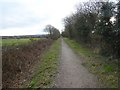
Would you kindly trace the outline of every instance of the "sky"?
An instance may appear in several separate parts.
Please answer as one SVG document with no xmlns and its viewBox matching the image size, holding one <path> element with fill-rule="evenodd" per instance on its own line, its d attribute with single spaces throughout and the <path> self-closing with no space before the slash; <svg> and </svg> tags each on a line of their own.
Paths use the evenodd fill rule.
<svg viewBox="0 0 120 90">
<path fill-rule="evenodd" d="M 0 20 L 0 36 L 4 36 L 21 35 L 29 35 L 40 34 L 44 34 L 43 30 L 47 24 L 51 24 L 52 25 L 60 30 L 61 30 L 65 27 L 63 27 L 63 21 L 62 23 L 63 18 L 71 14 L 75 9 L 75 5 L 81 1 L 79 0 L 0 0 Z"/>
<path fill-rule="evenodd" d="M 63 22 L 63 18 L 64 18 L 72 13 L 76 10 L 76 5 L 80 3 L 80 2 L 84 2 L 88 0 L 0 0 L 0 36 L 5 36 L 22 35 L 30 35 L 41 34 L 45 34 L 45 32 L 43 32 L 43 28 L 44 29 L 46 25 L 50 24 L 55 27 L 59 29 L 61 32 L 64 28 Z"/>
</svg>

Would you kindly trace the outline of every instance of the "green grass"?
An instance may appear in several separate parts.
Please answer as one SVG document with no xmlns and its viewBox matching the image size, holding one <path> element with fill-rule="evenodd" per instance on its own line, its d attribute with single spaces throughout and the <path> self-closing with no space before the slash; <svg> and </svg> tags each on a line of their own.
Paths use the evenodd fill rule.
<svg viewBox="0 0 120 90">
<path fill-rule="evenodd" d="M 50 87 L 50 86 L 52 83 L 55 76 L 55 75 L 57 68 L 57 61 L 59 53 L 60 45 L 60 39 L 58 40 L 56 40 L 53 44 L 49 49 L 49 50 L 42 54 L 40 65 L 37 72 L 35 74 L 32 79 L 28 85 L 28 88 L 34 88 L 38 87 L 43 88 Z"/>
<path fill-rule="evenodd" d="M 23 39 L 2 39 L 2 42 L 0 42 L 0 45 L 5 46 L 18 45 L 25 44 L 34 40 L 39 40 L 39 38 L 25 38 Z"/>
<path fill-rule="evenodd" d="M 84 66 L 87 68 L 88 68 L 89 71 L 94 74 L 97 75 L 98 79 L 102 84 L 101 84 L 102 86 L 100 87 L 109 87 L 114 88 L 118 87 L 118 71 L 117 73 L 118 66 L 117 66 L 118 64 L 113 63 L 112 60 L 110 62 L 107 57 L 104 57 L 98 54 L 94 53 L 94 50 L 91 49 L 86 47 L 83 45 L 78 43 L 73 40 L 67 39 L 69 38 L 64 38 L 65 41 L 76 53 L 84 58 L 84 60 L 82 64 Z"/>
<path fill-rule="evenodd" d="M 0 46 L 2 46 L 2 39 L 0 37 Z"/>
<path fill-rule="evenodd" d="M 92 53 L 90 48 L 87 48 L 83 45 L 78 43 L 73 40 L 72 40 L 65 38 L 63 39 L 67 42 L 65 43 L 69 43 L 67 44 L 74 49 L 76 51 L 77 51 L 78 54 L 88 56 L 89 57 L 90 56 L 94 56 L 95 54 L 93 51 Z"/>
<path fill-rule="evenodd" d="M 30 38 L 29 40 L 33 41 L 36 40 L 40 40 L 42 38 Z"/>
</svg>

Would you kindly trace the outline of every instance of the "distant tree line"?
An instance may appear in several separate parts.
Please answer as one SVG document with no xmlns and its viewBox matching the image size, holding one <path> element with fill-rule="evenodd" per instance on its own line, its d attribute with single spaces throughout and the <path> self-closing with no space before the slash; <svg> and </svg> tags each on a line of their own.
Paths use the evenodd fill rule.
<svg viewBox="0 0 120 90">
<path fill-rule="evenodd" d="M 97 52 L 102 54 L 103 55 L 107 56 L 111 56 L 115 58 L 120 58 L 120 1 L 117 1 L 117 4 L 113 2 L 108 1 L 106 2 L 101 2 L 96 0 L 92 0 L 92 3 L 91 1 L 87 2 L 80 3 L 77 7 L 76 10 L 76 12 L 70 16 L 64 18 L 64 23 L 65 29 L 62 33 L 62 36 L 68 37 L 84 44 L 87 46 L 88 46 L 95 49 L 96 51 Z M 112 20 L 113 19 L 115 20 Z"/>
<path fill-rule="evenodd" d="M 48 33 L 48 38 L 50 38 L 54 40 L 58 39 L 60 37 L 60 33 L 58 29 L 51 25 L 46 25 L 45 29 L 43 30 Z"/>
</svg>

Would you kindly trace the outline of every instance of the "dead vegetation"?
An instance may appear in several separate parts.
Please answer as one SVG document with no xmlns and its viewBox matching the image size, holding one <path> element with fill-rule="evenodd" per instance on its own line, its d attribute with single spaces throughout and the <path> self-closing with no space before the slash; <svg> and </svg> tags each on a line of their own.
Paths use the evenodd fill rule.
<svg viewBox="0 0 120 90">
<path fill-rule="evenodd" d="M 28 72 L 30 72 L 30 68 L 34 62 L 35 64 L 35 62 L 40 59 L 40 56 L 42 52 L 52 44 L 52 40 L 48 39 L 44 39 L 42 40 L 34 41 L 28 44 L 24 45 L 15 46 L 11 46 L 3 47 L 2 50 L 2 68 L 3 74 L 2 76 L 3 88 L 18 87 L 20 86 L 17 84 L 22 84 L 26 80 L 22 78 L 22 75 L 26 76 L 26 77 L 23 78 L 29 78 L 25 75 Z M 20 81 L 23 80 L 22 82 Z"/>
</svg>

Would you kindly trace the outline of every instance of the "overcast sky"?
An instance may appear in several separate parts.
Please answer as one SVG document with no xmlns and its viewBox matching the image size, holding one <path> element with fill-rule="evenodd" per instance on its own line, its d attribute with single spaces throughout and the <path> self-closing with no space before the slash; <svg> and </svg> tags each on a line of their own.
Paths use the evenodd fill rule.
<svg viewBox="0 0 120 90">
<path fill-rule="evenodd" d="M 64 29 L 63 28 L 63 26 L 62 22 L 63 18 L 69 15 L 73 12 L 75 11 L 75 7 L 80 1 L 82 2 L 87 0 L 0 0 L 0 20 L 0 36 L 11 35 L 25 35 L 42 34 L 43 32 L 43 30 L 47 24 L 51 24 L 52 25 L 60 30 Z"/>
<path fill-rule="evenodd" d="M 50 24 L 61 30 L 62 29 L 63 29 L 62 19 L 68 15 L 70 15 L 75 9 L 75 5 L 80 1 L 78 0 L 0 0 L 0 10 L 1 8 L 0 16 L 2 20 L 0 20 L 0 36 L 7 35 L 19 35 L 38 34 L 43 33 L 42 31 L 45 27 L 45 25 Z"/>
</svg>

